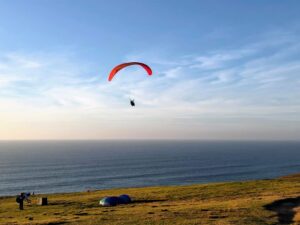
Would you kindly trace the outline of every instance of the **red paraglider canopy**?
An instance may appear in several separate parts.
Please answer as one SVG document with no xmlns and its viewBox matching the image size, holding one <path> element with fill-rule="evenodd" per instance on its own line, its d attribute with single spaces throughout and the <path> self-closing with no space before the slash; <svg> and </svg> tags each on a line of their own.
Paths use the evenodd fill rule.
<svg viewBox="0 0 300 225">
<path fill-rule="evenodd" d="M 127 62 L 129 63 L 124 63 L 117 66 L 112 69 L 108 78 L 108 81 L 111 81 L 118 72 L 119 71 L 124 68 L 128 66 L 134 65 L 138 65 L 143 67 L 147 72 L 149 76 L 152 75 L 152 71 L 150 67 L 147 65 L 143 63 L 137 62 Z"/>
</svg>

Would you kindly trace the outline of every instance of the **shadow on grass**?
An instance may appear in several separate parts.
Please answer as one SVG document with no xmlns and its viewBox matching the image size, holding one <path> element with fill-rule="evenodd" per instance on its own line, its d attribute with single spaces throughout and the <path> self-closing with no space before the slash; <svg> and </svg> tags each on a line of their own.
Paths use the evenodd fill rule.
<svg viewBox="0 0 300 225">
<path fill-rule="evenodd" d="M 64 206 L 68 206 L 78 204 L 77 202 L 66 201 L 60 200 L 62 201 L 57 201 L 49 202 L 48 205 L 57 206 L 55 205 Z"/>
<path fill-rule="evenodd" d="M 291 224 L 294 222 L 293 220 L 296 213 L 293 209 L 299 206 L 300 206 L 300 197 L 295 197 L 297 198 L 289 198 L 278 200 L 264 206 L 266 210 L 274 211 L 277 213 L 278 219 L 279 224 Z"/>
<path fill-rule="evenodd" d="M 60 225 L 68 223 L 66 222 L 49 222 L 51 223 L 47 223 L 47 225 Z"/>
<path fill-rule="evenodd" d="M 150 203 L 163 202 L 167 200 L 155 199 L 150 199 L 146 200 L 142 199 L 143 200 L 135 200 L 131 202 L 134 203 L 139 203 L 137 204 L 144 203 Z"/>
</svg>

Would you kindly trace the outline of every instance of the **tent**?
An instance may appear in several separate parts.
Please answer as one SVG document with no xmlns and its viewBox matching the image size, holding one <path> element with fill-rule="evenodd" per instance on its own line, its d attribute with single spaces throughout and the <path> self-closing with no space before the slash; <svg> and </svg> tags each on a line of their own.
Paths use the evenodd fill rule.
<svg viewBox="0 0 300 225">
<path fill-rule="evenodd" d="M 118 197 L 112 196 L 110 197 L 104 197 L 104 198 L 100 200 L 99 204 L 102 206 L 115 206 L 117 205 L 119 201 Z"/>
<path fill-rule="evenodd" d="M 127 204 L 131 203 L 131 199 L 128 195 L 124 194 L 122 196 L 121 194 L 118 198 L 120 204 Z"/>
</svg>

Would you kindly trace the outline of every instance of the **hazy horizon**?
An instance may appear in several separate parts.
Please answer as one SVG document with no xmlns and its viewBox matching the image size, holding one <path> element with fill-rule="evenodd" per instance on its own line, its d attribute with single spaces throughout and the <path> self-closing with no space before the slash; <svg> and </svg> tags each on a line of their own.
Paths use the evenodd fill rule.
<svg viewBox="0 0 300 225">
<path fill-rule="evenodd" d="M 177 138 L 169 139 L 157 139 L 153 138 L 143 139 L 130 139 L 126 138 L 120 139 L 121 138 L 115 139 L 117 138 L 103 139 L 80 139 L 76 138 L 78 139 L 0 139 L 0 143 L 3 142 L 104 142 L 108 141 L 127 142 L 148 142 L 146 141 L 152 142 L 156 142 L 154 141 L 161 142 L 174 142 L 172 141 L 179 142 L 210 142 L 262 142 L 300 142 L 300 140 L 298 139 L 256 139 L 258 138 L 252 139 L 181 139 Z"/>
</svg>

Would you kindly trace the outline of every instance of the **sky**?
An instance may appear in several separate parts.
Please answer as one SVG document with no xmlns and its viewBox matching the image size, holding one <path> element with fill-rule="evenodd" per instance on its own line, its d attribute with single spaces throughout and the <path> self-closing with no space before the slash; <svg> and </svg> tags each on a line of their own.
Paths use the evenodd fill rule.
<svg viewBox="0 0 300 225">
<path fill-rule="evenodd" d="M 177 1 L 167 0 L 75 0 L 0 0 L 0 140 L 81 139 L 185 139 L 208 140 L 300 140 L 300 2 L 296 0 L 254 0 L 250 1 L 238 0 L 217 1 L 213 0 L 181 0 Z M 153 69 L 153 75 L 148 77 L 142 68 L 135 66 L 121 70 L 112 82 L 107 81 L 108 74 L 115 65 L 131 61 L 139 61 L 147 64 Z M 129 98 L 135 98 L 136 107 L 130 107 Z"/>
</svg>

